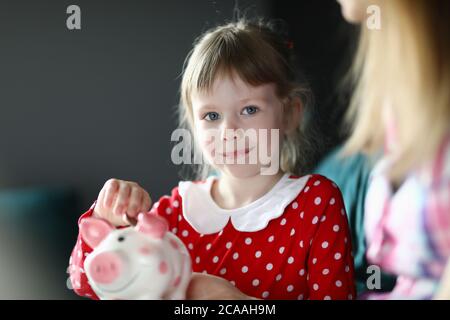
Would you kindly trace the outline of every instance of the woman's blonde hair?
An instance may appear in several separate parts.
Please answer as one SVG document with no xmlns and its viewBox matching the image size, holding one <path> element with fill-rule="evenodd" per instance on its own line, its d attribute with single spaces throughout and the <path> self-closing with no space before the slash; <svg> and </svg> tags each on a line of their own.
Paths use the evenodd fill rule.
<svg viewBox="0 0 450 320">
<path fill-rule="evenodd" d="M 296 74 L 293 60 L 292 43 L 284 36 L 276 31 L 276 23 L 269 23 L 262 20 L 251 21 L 244 19 L 237 20 L 239 21 L 216 27 L 206 32 L 195 41 L 194 46 L 185 61 L 180 93 L 179 116 L 180 127 L 189 129 L 195 140 L 191 97 L 196 92 L 209 92 L 219 75 L 231 76 L 236 75 L 249 84 L 255 86 L 274 82 L 278 97 L 283 101 L 285 109 L 292 106 L 293 97 L 300 97 L 304 108 L 311 100 L 311 96 L 305 84 L 300 84 L 296 79 Z M 304 125 L 302 124 L 293 132 L 285 136 L 280 155 L 280 166 L 283 171 L 301 175 L 305 170 L 309 161 L 307 158 L 311 153 L 305 140 Z M 208 164 L 204 163 L 194 169 L 195 179 L 205 179 L 213 170 Z M 194 153 L 201 153 L 196 142 L 194 146 Z"/>
<path fill-rule="evenodd" d="M 450 119 L 450 47 L 449 43 L 450 17 L 450 0 L 379 0 L 374 2 L 381 10 L 381 30 L 371 30 L 364 24 L 361 30 L 361 38 L 352 73 L 355 86 L 355 91 L 348 115 L 348 120 L 353 124 L 352 133 L 346 144 L 345 153 L 361 151 L 373 153 L 381 151 L 385 142 L 386 129 L 382 117 L 382 107 L 386 98 L 391 105 L 395 120 L 396 138 L 396 158 L 390 172 L 390 177 L 393 182 L 400 182 L 415 167 L 422 165 L 435 154 L 445 135 L 449 133 Z"/>
</svg>

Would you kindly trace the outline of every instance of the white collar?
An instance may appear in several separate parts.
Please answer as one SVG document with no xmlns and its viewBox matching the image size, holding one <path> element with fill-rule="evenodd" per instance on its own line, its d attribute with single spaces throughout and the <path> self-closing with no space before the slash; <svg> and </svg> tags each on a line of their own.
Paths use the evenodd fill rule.
<svg viewBox="0 0 450 320">
<path fill-rule="evenodd" d="M 235 229 L 239 231 L 254 232 L 264 229 L 272 219 L 275 219 L 282 215 L 285 209 L 298 195 L 302 191 L 311 175 L 309 175 L 298 178 L 294 177 L 290 178 L 291 174 L 285 173 L 272 189 L 260 198 L 249 204 L 236 209 L 222 209 L 213 200 L 210 192 L 213 181 L 217 177 L 211 176 L 203 182 L 180 181 L 178 190 L 182 200 L 183 215 L 187 222 L 200 234 L 210 234 L 218 232 L 223 229 L 231 217 L 231 222 Z"/>
</svg>

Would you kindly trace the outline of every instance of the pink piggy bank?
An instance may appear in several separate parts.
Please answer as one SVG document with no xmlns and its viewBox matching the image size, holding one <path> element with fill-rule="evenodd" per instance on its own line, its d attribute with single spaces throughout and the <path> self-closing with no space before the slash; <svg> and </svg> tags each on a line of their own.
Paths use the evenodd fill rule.
<svg viewBox="0 0 450 320">
<path fill-rule="evenodd" d="M 176 236 L 168 230 L 167 222 L 162 218 L 152 213 L 140 213 L 136 226 L 120 229 L 116 229 L 103 219 L 93 218 L 87 218 L 82 221 L 80 227 L 81 235 L 85 242 L 94 249 L 87 257 L 84 264 L 84 268 L 90 285 L 100 299 L 184 299 L 192 273 L 190 256 L 183 242 Z"/>
</svg>

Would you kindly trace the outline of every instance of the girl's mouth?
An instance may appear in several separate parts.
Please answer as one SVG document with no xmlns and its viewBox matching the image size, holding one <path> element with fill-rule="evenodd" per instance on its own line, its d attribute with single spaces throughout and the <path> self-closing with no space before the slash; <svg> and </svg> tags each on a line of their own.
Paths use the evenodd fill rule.
<svg viewBox="0 0 450 320">
<path fill-rule="evenodd" d="M 253 148 L 245 148 L 247 149 L 237 150 L 236 150 L 232 152 L 223 153 L 219 153 L 219 155 L 220 155 L 227 158 L 235 158 L 240 156 L 244 156 L 248 154 Z"/>
</svg>

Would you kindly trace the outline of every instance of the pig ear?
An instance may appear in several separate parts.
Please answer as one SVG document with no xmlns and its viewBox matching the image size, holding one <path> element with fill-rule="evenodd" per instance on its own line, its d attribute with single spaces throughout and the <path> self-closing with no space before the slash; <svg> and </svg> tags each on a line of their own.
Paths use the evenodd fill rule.
<svg viewBox="0 0 450 320">
<path fill-rule="evenodd" d="M 86 243 L 92 248 L 97 247 L 100 243 L 110 232 L 115 228 L 106 221 L 102 219 L 94 218 L 86 218 L 81 221 L 80 226 L 80 230 L 81 236 Z"/>
<path fill-rule="evenodd" d="M 135 228 L 140 232 L 144 233 L 154 238 L 158 239 L 162 239 L 164 235 L 168 230 L 168 226 L 167 221 L 163 218 L 151 213 L 140 213 L 138 216 L 138 222 Z"/>
</svg>

